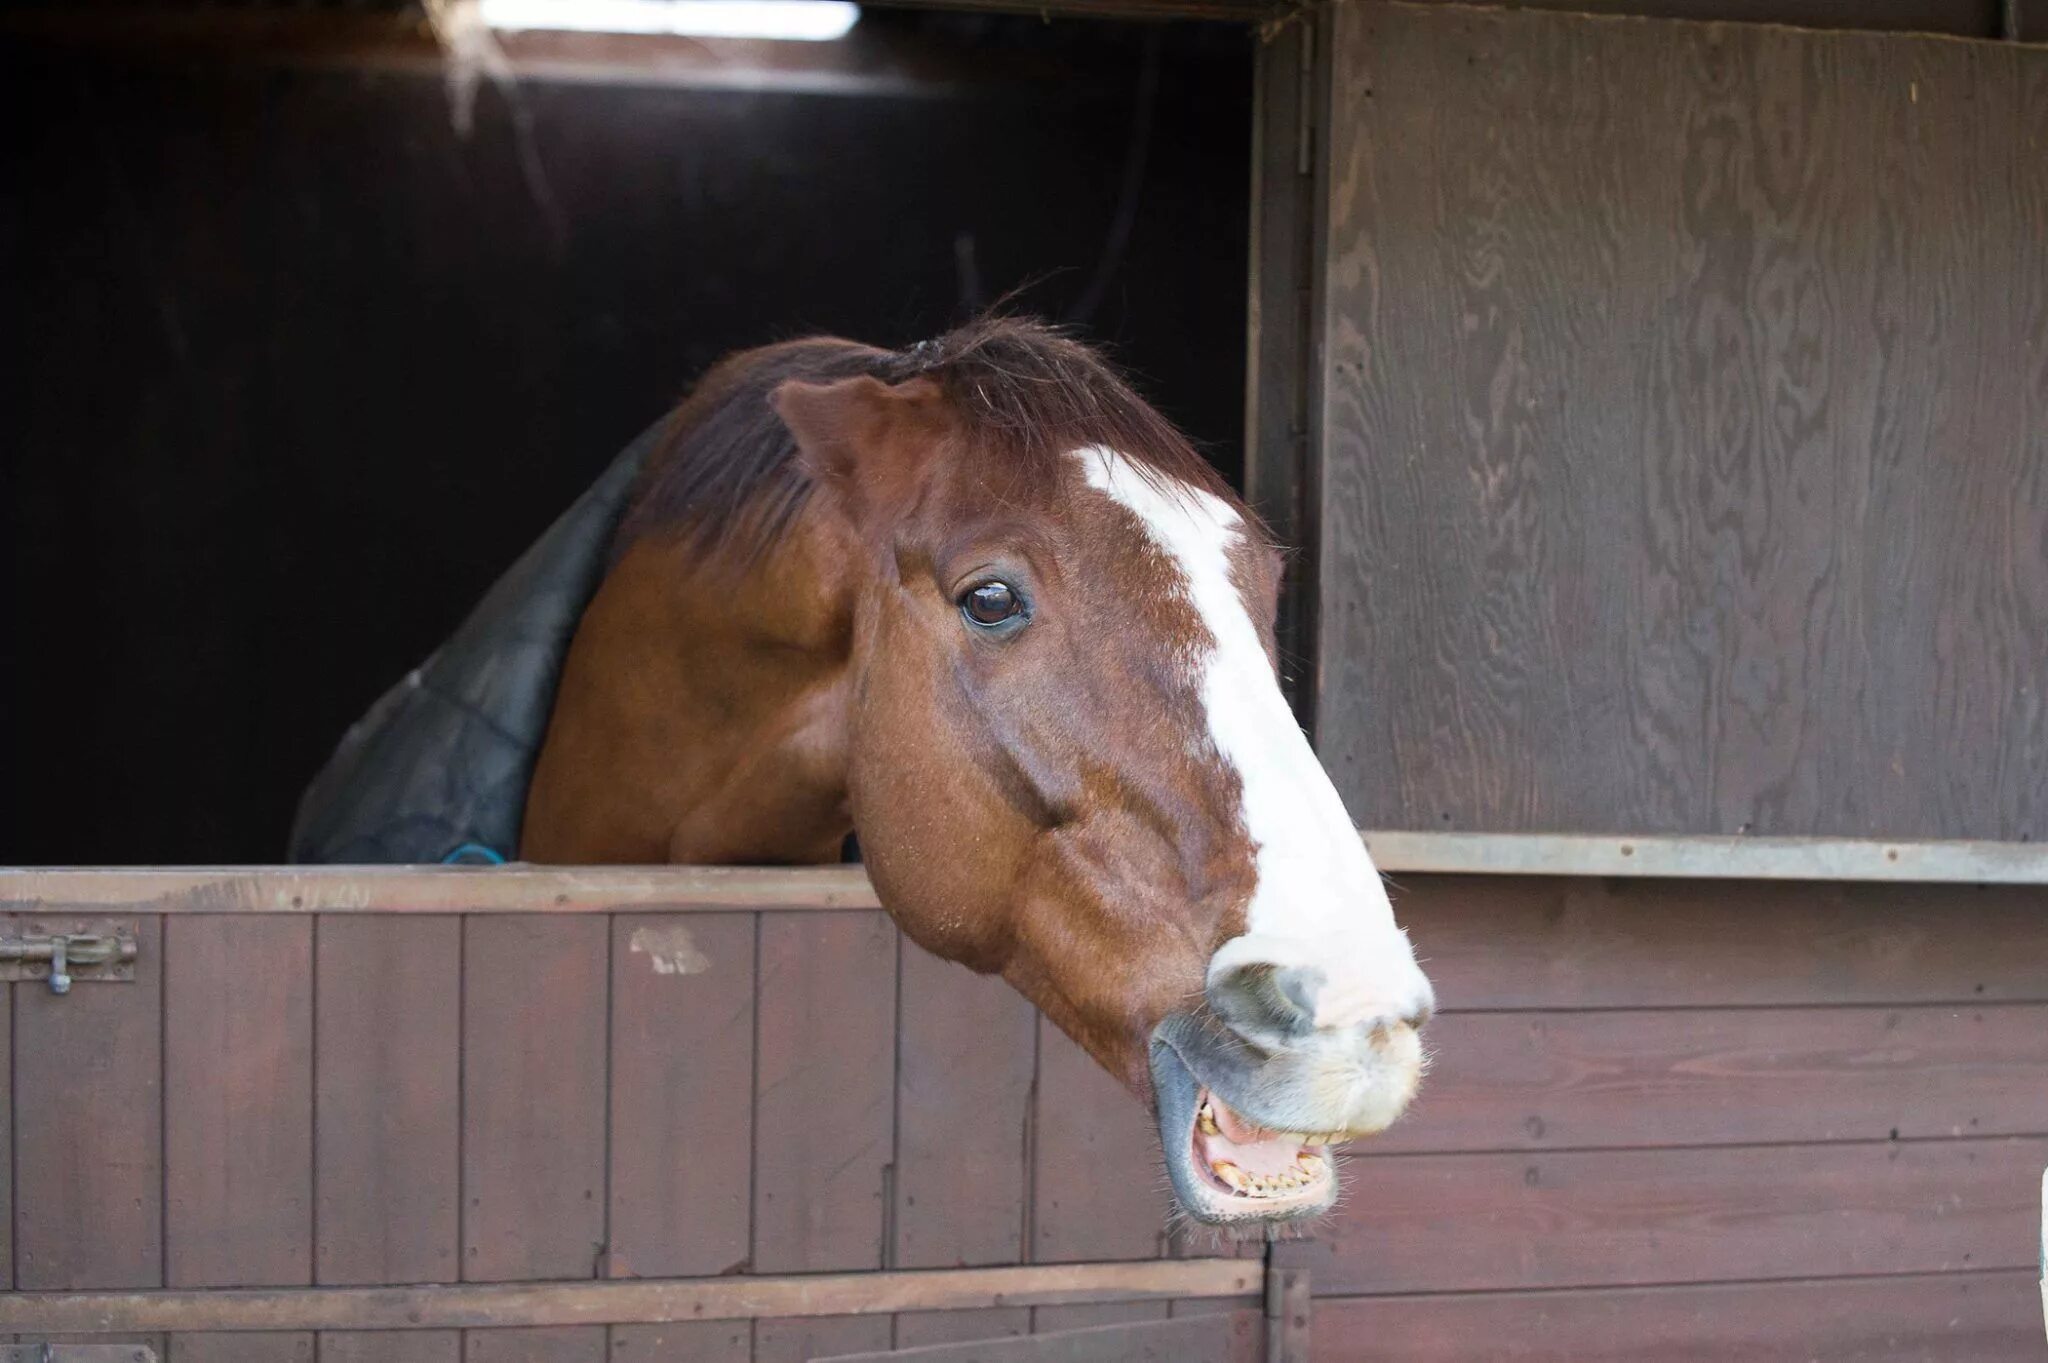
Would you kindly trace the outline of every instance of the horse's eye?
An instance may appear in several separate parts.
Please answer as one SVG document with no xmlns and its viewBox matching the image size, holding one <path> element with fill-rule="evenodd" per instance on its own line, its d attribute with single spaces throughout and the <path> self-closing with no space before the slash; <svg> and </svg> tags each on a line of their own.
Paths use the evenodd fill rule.
<svg viewBox="0 0 2048 1363">
<path fill-rule="evenodd" d="M 1009 583 L 994 579 L 973 587 L 960 598 L 959 605 L 964 615 L 971 623 L 984 628 L 996 628 L 1022 618 L 1024 610 L 1023 598 Z"/>
</svg>

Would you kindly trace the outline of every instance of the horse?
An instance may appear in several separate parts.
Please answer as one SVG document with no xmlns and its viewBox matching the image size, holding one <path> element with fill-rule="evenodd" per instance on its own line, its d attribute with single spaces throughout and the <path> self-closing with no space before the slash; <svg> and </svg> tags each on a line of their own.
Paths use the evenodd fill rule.
<svg viewBox="0 0 2048 1363">
<path fill-rule="evenodd" d="M 595 586 L 578 612 L 546 700 L 543 733 L 525 776 L 516 854 L 537 863 L 805 864 L 837 861 L 853 838 L 885 910 L 925 950 L 1008 981 L 1150 1108 L 1178 1206 L 1199 1223 L 1255 1228 L 1324 1214 L 1340 1191 L 1333 1145 L 1384 1130 L 1410 1103 L 1425 1067 L 1420 1036 L 1435 999 L 1364 845 L 1281 692 L 1273 627 L 1284 560 L 1259 521 L 1177 430 L 1091 347 L 1041 322 L 997 316 L 900 352 L 822 336 L 739 352 L 715 366 L 609 482 L 619 512 Z"/>
</svg>

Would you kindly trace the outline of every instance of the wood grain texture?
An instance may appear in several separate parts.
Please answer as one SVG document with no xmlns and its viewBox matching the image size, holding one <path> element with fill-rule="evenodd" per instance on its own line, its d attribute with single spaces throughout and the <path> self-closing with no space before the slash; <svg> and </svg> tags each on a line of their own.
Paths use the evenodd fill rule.
<svg viewBox="0 0 2048 1363">
<path fill-rule="evenodd" d="M 2039 1306 L 2033 1275 L 2022 1271 L 1532 1293 L 1506 1292 L 1425 1297 L 1317 1298 L 1311 1358 L 1318 1363 L 1348 1363 L 1360 1357 L 1358 1342 L 1369 1339 L 1373 1363 L 1604 1363 L 1718 1363 L 1739 1358 L 1745 1363 L 2031 1363 L 2041 1357 Z"/>
<path fill-rule="evenodd" d="M 2038 838 L 2048 803 L 2048 717 L 2039 665 L 2048 617 L 2048 429 L 2037 418 L 2041 203 L 2048 167 L 2020 114 L 2047 53 L 1931 40 L 1364 3 L 1336 12 L 1329 185 L 1318 738 L 1354 816 L 1365 826 L 1523 831 L 1973 837 Z"/>
<path fill-rule="evenodd" d="M 903 938 L 899 963 L 901 993 L 897 1104 L 894 1267 L 935 1268 L 1022 1262 L 1027 1180 L 1027 1140 L 1037 1032 L 1036 1010 L 1000 978 L 980 975 L 935 957 Z"/>
<path fill-rule="evenodd" d="M 842 1316 L 756 1321 L 754 1328 L 754 1363 L 806 1363 L 835 1356 L 865 1354 L 891 1348 L 891 1322 L 884 1317 Z"/>
<path fill-rule="evenodd" d="M 15 1111 L 15 1285 L 22 1290 L 159 1286 L 162 1282 L 162 943 L 160 919 L 138 920 L 136 978 L 130 985 L 78 985 L 63 998 L 40 986 L 14 986 L 14 1092 L 34 1096 L 35 1109 Z"/>
<path fill-rule="evenodd" d="M 602 1327 L 557 1327 L 529 1329 L 469 1330 L 463 1334 L 463 1363 L 604 1363 L 607 1349 L 606 1330 Z"/>
<path fill-rule="evenodd" d="M 1356 1153 L 1762 1143 L 2048 1133 L 2048 1006 L 1684 1010 L 1443 1015 L 1428 1030 L 1434 1062 L 1420 1098 L 1395 1128 L 1356 1147 Z"/>
<path fill-rule="evenodd" d="M 462 1363 L 462 1337 L 459 1331 L 404 1330 L 364 1332 L 336 1331 L 319 1334 L 318 1363 Z"/>
<path fill-rule="evenodd" d="M 332 1285 L 448 1281 L 458 1278 L 461 1109 L 461 925 L 452 915 L 396 919 L 331 915 L 318 919 L 316 974 L 316 1207 L 315 1282 Z"/>
<path fill-rule="evenodd" d="M 895 1319 L 895 1344 L 900 1348 L 949 1343 L 966 1343 L 1030 1334 L 1032 1310 L 1025 1307 L 978 1310 L 899 1313 Z"/>
<path fill-rule="evenodd" d="M 240 915 L 170 921 L 164 926 L 165 1284 L 178 1288 L 310 1284 L 313 1231 L 312 1152 L 312 921 Z M 298 1346 L 297 1341 L 271 1340 L 261 1356 Z"/>
<path fill-rule="evenodd" d="M 1446 1010 L 2011 1002 L 2048 1002 L 2048 892 L 2036 887 L 1997 888 L 1463 877 L 1416 878 L 1399 881 L 1393 901 Z"/>
<path fill-rule="evenodd" d="M 2035 1263 L 2039 1228 L 2038 1186 L 2048 1138 L 1559 1153 L 1390 1156 L 1349 1162 L 1345 1170 L 1346 1198 L 1317 1241 L 1284 1244 L 1278 1251 L 1284 1266 L 1309 1268 L 1318 1293 L 1465 1291 L 2008 1269 Z"/>
<path fill-rule="evenodd" d="M 1156 1154 L 1158 1136 L 1144 1107 L 1042 1015 L 1039 1019 L 1039 1061 L 1034 1113 L 1031 1253 L 1035 1262 L 1157 1258 L 1166 1251 L 1166 1213 L 1170 1200 Z"/>
<path fill-rule="evenodd" d="M 462 1197 L 465 1282 L 593 1277 L 604 1246 L 606 1019 L 608 922 L 600 917 L 485 916 L 464 920 Z M 511 1339 L 477 1345 L 472 1339 L 464 1348 L 473 1357 L 480 1346 L 493 1359 L 525 1346 Z"/>
<path fill-rule="evenodd" d="M 747 1321 L 717 1321 L 611 1327 L 609 1338 L 609 1358 L 612 1363 L 750 1363 L 752 1355 L 752 1323 Z"/>
<path fill-rule="evenodd" d="M 0 1084 L 0 1171 L 6 1171 L 0 1177 L 0 1280 L 9 1290 L 15 1286 L 13 1251 L 14 1234 L 13 1195 L 13 1045 L 13 984 L 0 986 L 0 1058 L 5 1058 L 8 1066 L 7 1082 Z M 15 920 L 10 916 L 0 916 L 0 935 L 15 932 Z"/>
<path fill-rule="evenodd" d="M 893 1142 L 896 994 L 896 930 L 882 913 L 826 915 L 774 912 L 760 915 L 754 1202 L 754 1268 L 763 1273 L 880 1268 L 883 1260 L 886 1182 Z"/>
<path fill-rule="evenodd" d="M 1242 1311 L 1205 1321 L 1182 1320 L 1127 1323 L 969 1343 L 935 1344 L 899 1351 L 850 1354 L 818 1359 L 817 1363 L 981 1363 L 1258 1363 L 1262 1357 L 1263 1321 L 1257 1312 Z"/>
<path fill-rule="evenodd" d="M 613 922 L 610 1128 L 611 1194 L 608 1276 L 659 1277 L 713 1275 L 745 1266 L 750 1254 L 753 1047 L 755 1024 L 755 918 L 750 914 L 677 916 L 620 914 Z"/>
<path fill-rule="evenodd" d="M 169 1363 L 316 1363 L 316 1337 L 307 1333 L 259 1333 L 193 1333 L 170 1336 L 168 1352 Z"/>
</svg>

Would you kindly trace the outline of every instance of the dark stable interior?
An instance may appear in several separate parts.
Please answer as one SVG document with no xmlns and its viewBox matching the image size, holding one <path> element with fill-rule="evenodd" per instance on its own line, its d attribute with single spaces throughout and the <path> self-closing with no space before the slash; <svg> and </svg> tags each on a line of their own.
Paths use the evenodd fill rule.
<svg viewBox="0 0 2048 1363">
<path fill-rule="evenodd" d="M 906 345 L 1021 287 L 1015 308 L 1066 320 L 1110 347 L 1147 393 L 1235 479 L 1241 460 L 1252 33 L 1234 26 L 1122 24 L 878 11 L 855 28 L 865 64 L 851 78 L 763 80 L 737 90 L 628 65 L 521 82 L 516 106 L 486 84 L 465 139 L 433 66 L 355 55 L 317 61 L 49 37 L 0 38 L 0 107 L 11 130 L 0 216 L 7 346 L 0 372 L 0 586 L 8 644 L 0 653 L 0 865 L 252 862 L 280 860 L 296 796 L 350 721 L 442 639 L 489 583 L 706 365 L 733 349 L 818 330 Z"/>
</svg>

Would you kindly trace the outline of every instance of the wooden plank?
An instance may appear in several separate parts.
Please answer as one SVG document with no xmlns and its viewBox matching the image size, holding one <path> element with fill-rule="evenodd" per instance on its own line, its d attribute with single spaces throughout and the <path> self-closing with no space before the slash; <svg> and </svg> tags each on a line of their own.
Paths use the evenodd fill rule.
<svg viewBox="0 0 2048 1363">
<path fill-rule="evenodd" d="M 1498 1363 L 1717 1363 L 1738 1357 L 1746 1363 L 1945 1363 L 2032 1363 L 2041 1356 L 2040 1328 L 2027 1272 L 1998 1272 L 1528 1293 L 1464 1293 L 1427 1297 L 1317 1298 L 1313 1358 L 1319 1363 L 1349 1363 L 1359 1340 L 1372 1340 L 1373 1358 L 1393 1363 L 1465 1363 L 1480 1356 Z"/>
<path fill-rule="evenodd" d="M 879 905 L 861 867 L 745 868 L 703 866 L 540 868 L 516 864 L 507 867 L 303 866 L 263 868 L 148 868 L 0 870 L 0 909 L 8 912 L 293 913 L 501 913 L 724 912 L 770 908 L 819 911 L 875 909 Z"/>
<path fill-rule="evenodd" d="M 197 1291 L 0 1293 L 0 1330 L 89 1328 L 104 1331 L 195 1330 L 420 1330 L 666 1322 L 1041 1306 L 1201 1297 L 1256 1297 L 1263 1289 L 1263 1268 L 1256 1260 L 1212 1259 L 943 1270 L 668 1280 L 606 1280 L 354 1288 L 222 1289 Z"/>
<path fill-rule="evenodd" d="M 2048 897 L 2039 889 L 1690 883 L 1446 877 L 1399 882 L 1394 901 L 1447 1010 L 1553 1008 L 2048 1001 L 2048 974 L 2037 967 L 2048 955 Z"/>
<path fill-rule="evenodd" d="M 165 1283 L 179 1287 L 303 1284 L 311 1282 L 312 1198 L 312 921 L 225 915 L 168 922 L 164 926 Z M 270 1341 L 278 1349 L 297 1348 L 296 1341 Z"/>
<path fill-rule="evenodd" d="M 1038 1263 L 1093 1259 L 1147 1259 L 1165 1253 L 1167 1199 L 1153 1159 L 1158 1139 L 1145 1108 L 1062 1033 L 1041 1016 L 1038 1077 L 1035 1096 L 1033 1156 L 1033 1257 Z"/>
<path fill-rule="evenodd" d="M 1171 1315 L 1172 1304 L 1165 1302 L 1107 1302 L 1066 1306 L 1037 1307 L 1032 1314 L 1032 1334 L 1053 1334 L 1072 1330 L 1097 1328 L 1115 1324 L 1139 1323 L 1166 1319 Z"/>
<path fill-rule="evenodd" d="M 169 1341 L 168 1363 L 316 1363 L 315 1338 L 311 1333 L 192 1333 L 172 1336 Z"/>
<path fill-rule="evenodd" d="M 806 1363 L 846 1354 L 867 1354 L 878 1350 L 887 1352 L 891 1346 L 890 1321 L 876 1317 L 844 1316 L 839 1317 L 760 1320 L 754 1326 L 753 1363 Z"/>
<path fill-rule="evenodd" d="M 367 1332 L 335 1331 L 319 1335 L 318 1363 L 461 1363 L 462 1339 L 459 1331 L 394 1330 Z"/>
<path fill-rule="evenodd" d="M 750 1363 L 752 1355 L 752 1323 L 745 1321 L 697 1321 L 654 1325 L 611 1327 L 609 1341 L 610 1363 Z"/>
<path fill-rule="evenodd" d="M 2048 884 L 2048 844 L 1958 840 L 1670 835 L 1595 835 L 1369 830 L 1363 834 L 1376 865 L 1387 873 L 1612 876 L 1706 879 L 1755 879 L 1966 884 Z"/>
<path fill-rule="evenodd" d="M 606 1332 L 600 1326 L 544 1329 L 496 1329 L 467 1331 L 464 1335 L 464 1363 L 604 1363 L 606 1352 Z"/>
<path fill-rule="evenodd" d="M 471 1282 L 588 1277 L 595 1271 L 604 1242 L 604 1154 L 608 924 L 594 917 L 485 916 L 465 920 L 463 990 L 463 1279 Z"/>
<path fill-rule="evenodd" d="M 907 1268 L 950 1267 L 1023 1261 L 1023 1213 L 1026 1205 L 1028 1130 L 1037 1027 L 1035 1009 L 999 977 L 983 976 L 930 955 L 905 938 L 899 962 L 901 985 L 893 1265 Z"/>
<path fill-rule="evenodd" d="M 1390 1131 L 1358 1146 L 1360 1153 L 1722 1144 L 2048 1133 L 2048 1005 L 1968 1007 L 1668 1010 L 1573 1013 L 1447 1014 L 1430 1025 L 1431 1074 L 1410 1114 Z"/>
<path fill-rule="evenodd" d="M 2039 421 L 2034 301 L 2048 266 L 2037 248 L 2047 167 L 2018 112 L 2020 83 L 2048 54 L 2009 45 L 1618 20 L 1453 6 L 1356 3 L 1335 9 L 1326 305 L 1319 741 L 1352 812 L 1370 828 L 1506 831 L 1881 836 L 2039 841 L 2048 800 L 2048 711 L 2038 700 L 2041 621 L 2048 616 L 2048 426 Z"/>
<path fill-rule="evenodd" d="M 620 916 L 613 922 L 612 958 L 610 1239 L 606 1270 L 613 1277 L 712 1275 L 744 1268 L 750 1256 L 755 948 L 754 916 L 736 915 Z"/>
<path fill-rule="evenodd" d="M 761 1273 L 882 1267 L 886 1169 L 891 1160 L 895 1047 L 895 928 L 882 914 L 825 916 L 776 913 L 760 915 L 759 1022 L 755 1091 L 754 1266 Z"/>
<path fill-rule="evenodd" d="M 1443 1292 L 2002 1269 L 2033 1264 L 2037 1247 L 2036 1179 L 2048 1155 L 2048 1138 L 2001 1139 L 1497 1155 L 1414 1155 L 1351 1160 L 1345 1170 L 1346 1196 L 1317 1241 L 1280 1244 L 1275 1252 L 1285 1267 L 1309 1267 L 1319 1293 Z"/>
<path fill-rule="evenodd" d="M 817 1363 L 985 1363 L 1259 1363 L 1262 1356 L 1262 1318 L 1256 1311 L 1239 1311 L 1220 1317 L 1121 1324 L 967 1344 L 941 1344 L 896 1351 L 858 1353 L 819 1359 Z"/>
<path fill-rule="evenodd" d="M 459 1277 L 459 1157 L 461 1125 L 461 924 L 453 915 L 390 919 L 335 915 L 318 919 L 316 978 L 317 1101 L 315 1281 L 333 1285 L 449 1281 Z"/>
<path fill-rule="evenodd" d="M 77 985 L 63 998 L 42 987 L 14 987 L 14 1093 L 34 1096 L 34 1108 L 15 1111 L 15 1284 L 23 1290 L 148 1287 L 162 1283 L 162 941 L 160 920 L 146 916 L 138 921 L 136 977 L 132 984 Z"/>
<path fill-rule="evenodd" d="M 968 1343 L 1024 1335 L 1031 1333 L 1031 1308 L 1016 1307 L 981 1310 L 901 1313 L 895 1319 L 895 1344 L 899 1348 L 948 1343 Z"/>
<path fill-rule="evenodd" d="M 0 1172 L 0 1212 L 0 1282 L 12 1289 L 15 1285 L 13 1251 L 14 1239 L 13 1190 L 14 1177 L 13 1144 L 14 1119 L 12 1110 L 14 1066 L 12 1039 L 14 1005 L 13 998 L 14 984 L 0 985 L 0 1056 L 7 1064 L 6 1081 L 0 1083 Z M 15 932 L 15 920 L 10 916 L 0 916 L 0 935 Z"/>
</svg>

